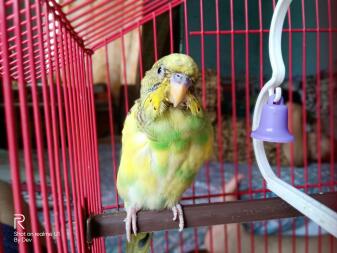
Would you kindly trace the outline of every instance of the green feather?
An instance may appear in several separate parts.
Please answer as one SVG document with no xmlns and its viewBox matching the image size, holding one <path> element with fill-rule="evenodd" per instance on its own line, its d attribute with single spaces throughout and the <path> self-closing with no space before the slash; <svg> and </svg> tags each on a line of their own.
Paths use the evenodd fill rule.
<svg viewBox="0 0 337 253">
<path fill-rule="evenodd" d="M 126 253 L 145 253 L 149 252 L 151 237 L 152 237 L 152 233 L 138 233 L 136 236 L 134 235 L 131 236 L 131 241 L 127 243 Z"/>
</svg>

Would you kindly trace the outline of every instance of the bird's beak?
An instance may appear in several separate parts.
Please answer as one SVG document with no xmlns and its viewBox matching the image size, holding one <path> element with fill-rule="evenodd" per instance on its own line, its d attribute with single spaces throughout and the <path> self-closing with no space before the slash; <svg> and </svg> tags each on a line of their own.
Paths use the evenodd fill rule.
<svg viewBox="0 0 337 253">
<path fill-rule="evenodd" d="M 191 80 L 185 75 L 180 73 L 176 73 L 172 75 L 170 81 L 170 86 L 169 101 L 174 105 L 172 106 L 177 107 L 184 99 L 189 86 L 191 85 Z"/>
</svg>

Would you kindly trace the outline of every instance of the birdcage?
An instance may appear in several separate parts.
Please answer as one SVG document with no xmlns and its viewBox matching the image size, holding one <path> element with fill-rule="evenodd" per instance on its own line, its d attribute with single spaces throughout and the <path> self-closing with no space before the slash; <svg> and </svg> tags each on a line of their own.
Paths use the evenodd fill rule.
<svg viewBox="0 0 337 253">
<path fill-rule="evenodd" d="M 195 85 L 195 91 L 211 119 L 215 132 L 214 154 L 212 159 L 202 167 L 193 185 L 184 194 L 181 202 L 184 208 L 186 227 L 181 233 L 169 210 L 140 211 L 138 221 L 139 231 L 154 231 L 151 243 L 151 252 L 200 252 L 206 248 L 210 252 L 337 252 L 336 239 L 269 191 L 255 163 L 250 135 L 253 107 L 260 89 L 271 76 L 271 69 L 268 59 L 268 39 L 270 22 L 277 1 L 247 0 L 99 0 L 33 1 L 1 0 L 0 16 L 1 130 L 1 181 L 8 181 L 10 187 L 9 198 L 3 189 L 0 194 L 2 199 L 11 199 L 0 206 L 0 213 L 8 211 L 17 233 L 11 239 L 21 252 L 125 252 L 124 219 L 123 201 L 119 198 L 115 184 L 121 148 L 120 135 L 125 117 L 139 93 L 140 80 L 156 60 L 170 53 L 179 52 L 191 55 L 200 66 L 200 79 Z M 289 109 L 289 127 L 296 139 L 292 144 L 267 144 L 266 149 L 274 170 L 279 177 L 337 211 L 336 198 L 337 181 L 336 164 L 336 121 L 337 35 L 336 0 L 294 0 L 288 12 L 283 29 L 282 47 L 286 66 L 286 79 L 283 94 Z M 4 233 L 0 233 L 0 252 L 5 252 L 8 239 Z M 241 182 L 232 189 L 228 189 L 233 177 Z"/>
</svg>

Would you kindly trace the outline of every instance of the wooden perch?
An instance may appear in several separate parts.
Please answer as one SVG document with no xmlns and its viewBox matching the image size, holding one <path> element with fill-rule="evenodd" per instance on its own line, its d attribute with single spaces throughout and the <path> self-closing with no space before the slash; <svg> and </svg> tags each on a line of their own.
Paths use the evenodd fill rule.
<svg viewBox="0 0 337 253">
<path fill-rule="evenodd" d="M 206 226 L 222 224 L 250 222 L 254 221 L 301 216 L 303 215 L 279 198 L 269 198 L 267 199 L 245 200 L 228 202 L 188 205 L 183 207 L 184 211 L 185 227 L 191 227 Z M 111 236 L 124 234 L 125 230 L 125 225 L 123 221 L 126 215 L 124 211 L 117 212 L 92 216 L 87 219 L 87 240 L 90 244 L 93 238 Z M 140 211 L 138 214 L 138 231 L 145 232 L 172 229 L 178 229 L 178 222 L 172 220 L 172 214 L 171 210 L 163 210 L 161 211 Z M 331 193 L 313 194 L 312 197 L 318 200 L 332 209 L 337 211 L 337 191 Z"/>
</svg>

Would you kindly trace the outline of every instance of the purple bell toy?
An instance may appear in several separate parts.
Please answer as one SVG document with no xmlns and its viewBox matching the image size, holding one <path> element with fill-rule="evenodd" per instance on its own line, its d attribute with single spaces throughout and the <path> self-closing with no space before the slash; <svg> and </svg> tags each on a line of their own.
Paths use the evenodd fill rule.
<svg viewBox="0 0 337 253">
<path fill-rule="evenodd" d="M 288 130 L 288 108 L 284 104 L 282 97 L 278 103 L 273 102 L 275 95 L 273 95 L 268 98 L 268 102 L 263 107 L 259 125 L 257 129 L 250 134 L 252 138 L 264 141 L 270 142 L 281 143 L 285 143 L 292 142 L 294 139 L 293 135 L 290 134 Z"/>
</svg>

